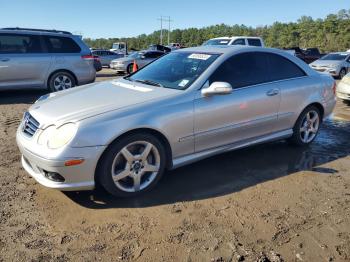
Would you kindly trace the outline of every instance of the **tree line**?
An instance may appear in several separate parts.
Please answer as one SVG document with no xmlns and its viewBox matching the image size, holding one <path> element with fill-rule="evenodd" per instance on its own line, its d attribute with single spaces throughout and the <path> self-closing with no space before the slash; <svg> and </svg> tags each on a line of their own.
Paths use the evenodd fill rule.
<svg viewBox="0 0 350 262">
<path fill-rule="evenodd" d="M 314 19 L 309 16 L 303 16 L 295 22 L 284 23 L 276 22 L 271 25 L 253 27 L 242 25 L 233 25 L 221 24 L 200 28 L 176 29 L 171 31 L 170 38 L 170 42 L 177 42 L 182 44 L 187 47 L 200 45 L 207 40 L 212 38 L 224 36 L 237 36 L 241 35 L 250 36 L 259 36 L 263 38 L 266 46 L 278 48 L 300 47 L 302 48 L 315 47 L 319 48 L 322 52 L 343 51 L 350 49 L 350 10 L 341 9 L 337 14 L 329 14 L 325 19 Z M 91 47 L 96 48 L 111 49 L 113 42 L 127 42 L 129 49 L 134 49 L 139 50 L 147 48 L 151 44 L 156 44 L 160 42 L 160 30 L 147 35 L 145 33 L 135 37 L 121 38 L 97 38 L 99 39 L 84 38 L 84 41 Z M 167 30 L 163 30 L 164 41 L 167 39 Z"/>
</svg>

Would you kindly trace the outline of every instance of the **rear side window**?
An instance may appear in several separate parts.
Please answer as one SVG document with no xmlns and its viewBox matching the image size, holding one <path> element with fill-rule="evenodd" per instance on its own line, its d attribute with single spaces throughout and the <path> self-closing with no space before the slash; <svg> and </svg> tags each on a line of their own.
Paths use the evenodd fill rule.
<svg viewBox="0 0 350 262">
<path fill-rule="evenodd" d="M 260 39 L 249 39 L 248 37 L 247 41 L 248 39 L 248 45 L 253 46 L 262 46 Z"/>
<path fill-rule="evenodd" d="M 234 40 L 232 44 L 230 45 L 245 45 L 245 39 L 238 39 Z"/>
<path fill-rule="evenodd" d="M 0 54 L 19 54 L 24 53 L 22 54 L 31 53 L 42 53 L 43 51 L 41 44 L 40 37 L 41 36 L 35 35 L 28 35 L 8 34 L 1 34 L 0 37 Z"/>
<path fill-rule="evenodd" d="M 148 58 L 157 58 L 164 54 L 165 53 L 159 52 L 149 52 L 145 54 L 145 57 Z"/>
<path fill-rule="evenodd" d="M 50 36 L 45 36 L 47 47 L 49 52 L 52 53 L 78 53 L 82 50 L 74 40 L 68 37 Z"/>
<path fill-rule="evenodd" d="M 267 54 L 269 62 L 270 74 L 271 81 L 275 81 L 280 80 L 293 78 L 305 76 L 306 75 L 304 71 L 298 66 L 294 63 L 286 58 L 276 54 L 269 53 Z"/>
<path fill-rule="evenodd" d="M 217 81 L 227 82 L 231 84 L 234 89 L 252 85 L 259 84 L 269 81 L 268 74 L 268 63 L 266 55 L 264 53 L 256 52 L 258 53 L 250 52 L 236 55 L 230 58 L 223 63 L 212 75 L 209 80 L 210 84 Z"/>
</svg>

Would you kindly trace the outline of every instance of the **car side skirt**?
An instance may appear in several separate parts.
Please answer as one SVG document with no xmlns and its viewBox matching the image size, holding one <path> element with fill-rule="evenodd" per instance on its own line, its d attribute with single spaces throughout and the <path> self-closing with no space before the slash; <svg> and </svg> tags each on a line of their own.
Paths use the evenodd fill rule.
<svg viewBox="0 0 350 262">
<path fill-rule="evenodd" d="M 171 169 L 175 169 L 188 164 L 210 157 L 215 155 L 250 146 L 282 139 L 286 138 L 291 137 L 293 133 L 292 128 L 287 130 L 281 131 L 267 135 L 252 139 L 249 139 L 235 143 L 218 147 L 203 151 L 173 159 L 173 164 Z"/>
</svg>

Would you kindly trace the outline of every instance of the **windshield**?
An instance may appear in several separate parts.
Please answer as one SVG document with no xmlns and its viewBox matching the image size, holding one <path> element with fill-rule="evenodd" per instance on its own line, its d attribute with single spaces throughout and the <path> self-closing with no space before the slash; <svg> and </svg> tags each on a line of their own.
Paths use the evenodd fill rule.
<svg viewBox="0 0 350 262">
<path fill-rule="evenodd" d="M 121 49 L 125 48 L 124 44 L 122 43 L 113 43 L 112 48 L 113 49 Z"/>
<path fill-rule="evenodd" d="M 131 81 L 143 82 L 143 83 L 167 88 L 178 89 L 186 89 L 212 64 L 219 55 L 219 54 L 198 53 L 186 52 L 174 52 L 163 56 L 147 66 L 133 74 L 132 76 L 125 78 Z"/>
<path fill-rule="evenodd" d="M 206 45 L 228 45 L 228 44 L 230 41 L 230 39 L 211 39 L 213 40 L 209 40 L 203 43 L 204 47 Z"/>
<path fill-rule="evenodd" d="M 345 60 L 345 58 L 349 55 L 345 53 L 343 54 L 330 54 L 326 55 L 319 59 L 322 60 Z"/>
</svg>

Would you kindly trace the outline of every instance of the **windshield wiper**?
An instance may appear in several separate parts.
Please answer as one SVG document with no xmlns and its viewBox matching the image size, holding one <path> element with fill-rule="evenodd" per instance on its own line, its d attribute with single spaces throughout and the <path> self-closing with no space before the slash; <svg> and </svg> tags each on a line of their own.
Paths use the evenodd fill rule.
<svg viewBox="0 0 350 262">
<path fill-rule="evenodd" d="M 163 85 L 157 82 L 150 80 L 144 79 L 146 80 L 135 80 L 133 81 L 138 82 L 154 86 L 163 87 L 164 87 Z"/>
<path fill-rule="evenodd" d="M 128 77 L 124 77 L 123 79 L 133 82 L 134 80 L 131 79 L 130 76 L 126 76 Z"/>
</svg>

